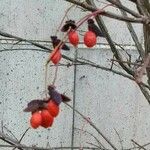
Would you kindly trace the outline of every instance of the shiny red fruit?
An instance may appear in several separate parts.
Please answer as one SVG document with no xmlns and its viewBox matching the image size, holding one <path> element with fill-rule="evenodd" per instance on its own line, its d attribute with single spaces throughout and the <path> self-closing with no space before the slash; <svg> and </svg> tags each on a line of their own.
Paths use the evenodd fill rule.
<svg viewBox="0 0 150 150">
<path fill-rule="evenodd" d="M 70 31 L 68 35 L 69 41 L 70 43 L 76 47 L 78 45 L 79 41 L 79 37 L 76 31 Z"/>
<path fill-rule="evenodd" d="M 42 120 L 41 126 L 43 126 L 45 128 L 51 127 L 53 123 L 54 119 L 52 115 L 50 114 L 48 110 L 44 109 L 46 110 L 42 110 L 41 112 Z"/>
<path fill-rule="evenodd" d="M 97 41 L 96 37 L 95 33 L 94 33 L 91 31 L 87 31 L 84 36 L 84 44 L 88 47 L 90 48 L 94 46 L 94 44 L 95 46 Z"/>
<path fill-rule="evenodd" d="M 39 112 L 34 112 L 31 117 L 30 121 L 31 127 L 35 129 L 39 127 L 41 125 L 42 121 L 41 113 Z"/>
<path fill-rule="evenodd" d="M 48 102 L 47 108 L 50 114 L 54 117 L 56 117 L 59 113 L 59 106 L 52 100 L 49 101 L 51 102 Z"/>
<path fill-rule="evenodd" d="M 61 49 L 55 48 L 51 54 L 50 59 L 55 65 L 58 64 L 62 57 L 60 50 Z"/>
</svg>

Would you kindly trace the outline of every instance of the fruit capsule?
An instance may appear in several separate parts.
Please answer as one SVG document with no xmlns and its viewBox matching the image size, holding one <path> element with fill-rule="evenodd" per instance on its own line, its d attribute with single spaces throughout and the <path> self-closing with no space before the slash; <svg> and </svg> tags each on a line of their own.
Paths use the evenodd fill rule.
<svg viewBox="0 0 150 150">
<path fill-rule="evenodd" d="M 50 59 L 55 65 L 58 64 L 62 57 L 60 50 L 61 49 L 54 49 L 52 53 L 51 54 Z"/>
<path fill-rule="evenodd" d="M 50 100 L 47 105 L 47 109 L 52 116 L 54 117 L 58 116 L 59 112 L 59 106 L 52 100 Z"/>
<path fill-rule="evenodd" d="M 42 121 L 41 113 L 37 111 L 38 112 L 34 112 L 31 117 L 30 121 L 31 127 L 35 129 L 39 127 L 41 125 Z"/>
<path fill-rule="evenodd" d="M 43 126 L 45 128 L 51 127 L 53 123 L 54 119 L 52 115 L 50 114 L 48 110 L 44 109 L 46 110 L 42 110 L 41 112 L 42 120 L 41 126 Z"/>
<path fill-rule="evenodd" d="M 84 36 L 84 44 L 88 47 L 90 48 L 94 46 L 94 44 L 95 46 L 97 41 L 96 37 L 95 33 L 94 33 L 91 31 L 87 31 Z"/>
<path fill-rule="evenodd" d="M 68 35 L 69 41 L 70 43 L 76 47 L 78 45 L 79 41 L 79 37 L 76 31 L 70 31 Z"/>
</svg>

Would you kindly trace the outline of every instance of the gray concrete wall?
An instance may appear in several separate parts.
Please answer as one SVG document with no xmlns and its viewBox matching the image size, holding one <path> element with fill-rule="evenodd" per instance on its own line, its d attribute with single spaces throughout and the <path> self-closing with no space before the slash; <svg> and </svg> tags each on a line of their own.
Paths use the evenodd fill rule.
<svg viewBox="0 0 150 150">
<path fill-rule="evenodd" d="M 116 129 L 122 140 L 124 147 L 132 147 L 131 139 L 134 139 L 142 145 L 148 142 L 150 137 L 149 131 L 150 121 L 149 116 L 150 112 L 148 104 L 141 92 L 135 83 L 118 75 L 88 66 L 77 66 L 76 72 L 74 72 L 74 65 L 68 68 L 64 66 L 65 67 L 59 67 L 58 76 L 56 83 L 59 91 L 64 92 L 73 99 L 73 91 L 74 83 L 76 88 L 75 97 L 75 108 L 91 119 L 104 134 L 121 150 L 119 139 L 114 129 Z M 26 43 L 12 46 L 13 41 L 4 40 L 0 40 L 0 50 L 7 49 L 20 49 L 20 51 L 4 51 L 0 53 L 0 80 L 1 86 L 0 93 L 0 115 L 1 127 L 3 126 L 12 131 L 15 136 L 19 139 L 24 132 L 29 126 L 29 120 L 30 114 L 26 114 L 22 110 L 30 100 L 44 97 L 44 78 L 45 74 L 44 65 L 49 55 L 48 53 L 33 51 L 30 50 L 36 48 Z M 0 30 L 28 39 L 48 41 L 51 34 L 55 34 L 56 30 L 60 23 L 60 18 L 64 17 L 64 10 L 70 6 L 68 3 L 61 0 L 52 1 L 44 0 L 0 0 Z M 58 146 L 70 146 L 72 141 L 72 126 L 73 114 L 72 110 L 63 104 L 61 106 L 61 113 L 56 119 L 53 127 L 47 130 L 47 129 L 40 128 L 36 130 L 30 129 L 22 141 L 22 143 L 30 146 L 35 145 L 45 147 L 48 141 L 51 147 Z M 82 44 L 78 50 L 78 57 L 82 57 L 88 59 L 101 65 L 110 66 L 110 62 L 107 60 L 112 58 L 112 54 L 108 47 L 102 44 L 106 43 L 105 39 L 99 39 L 100 45 L 96 46 L 101 48 L 86 49 Z M 124 23 L 115 21 L 104 17 L 109 31 L 112 36 L 114 41 L 123 44 L 130 46 L 134 43 L 133 42 L 126 28 Z M 86 146 L 88 141 L 95 143 L 94 139 L 87 135 L 75 130 L 74 139 L 74 146 Z M 77 115 L 75 115 L 75 119 L 74 126 L 88 131 L 97 136 L 99 140 L 107 146 L 106 142 L 81 118 Z M 79 9 L 75 9 L 68 14 L 69 18 L 75 18 L 75 20 L 79 20 L 84 13 L 79 12 Z M 135 28 L 141 42 L 143 42 L 142 29 L 140 25 L 135 25 Z M 55 67 L 49 67 L 49 82 L 51 82 L 54 76 Z M 73 58 L 75 50 L 72 47 L 71 51 L 62 53 Z M 135 58 L 137 55 L 135 50 L 130 51 Z M 52 45 L 48 42 L 43 42 L 47 47 Z M 84 24 L 82 28 L 86 31 L 86 24 Z M 135 8 L 130 3 L 127 7 Z M 74 80 L 74 74 L 76 74 L 76 83 Z M 5 133 L 10 134 L 4 127 Z M 62 38 L 62 33 L 57 34 Z M 119 9 L 115 11 L 119 13 Z M 1 149 L 9 149 L 7 148 L 0 148 Z M 114 8 L 107 8 L 111 10 Z M 30 49 L 24 51 L 26 48 Z M 66 62 L 64 59 L 62 62 Z"/>
</svg>

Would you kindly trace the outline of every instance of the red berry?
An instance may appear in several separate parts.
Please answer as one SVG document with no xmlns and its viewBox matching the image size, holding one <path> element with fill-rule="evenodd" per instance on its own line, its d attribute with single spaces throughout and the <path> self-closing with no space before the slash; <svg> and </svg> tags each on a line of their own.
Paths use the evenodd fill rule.
<svg viewBox="0 0 150 150">
<path fill-rule="evenodd" d="M 54 64 L 58 64 L 61 59 L 62 55 L 61 54 L 60 49 L 55 48 L 51 54 L 50 59 Z"/>
<path fill-rule="evenodd" d="M 48 102 L 47 108 L 50 114 L 54 117 L 56 117 L 59 113 L 59 106 L 52 100 L 49 101 L 51 102 Z"/>
<path fill-rule="evenodd" d="M 92 47 L 95 45 L 97 40 L 96 37 L 95 33 L 94 33 L 91 31 L 87 31 L 84 36 L 84 43 L 86 46 L 91 48 Z"/>
<path fill-rule="evenodd" d="M 42 121 L 41 126 L 45 127 L 43 128 L 47 128 L 51 126 L 52 126 L 54 119 L 51 114 L 50 114 L 48 110 L 43 110 L 41 111 Z"/>
<path fill-rule="evenodd" d="M 79 41 L 79 37 L 76 31 L 70 31 L 68 35 L 69 41 L 70 43 L 76 47 L 78 45 Z"/>
<path fill-rule="evenodd" d="M 42 121 L 41 113 L 39 112 L 34 112 L 31 117 L 30 121 L 31 127 L 32 125 L 32 128 L 36 129 L 37 128 L 41 125 Z"/>
</svg>

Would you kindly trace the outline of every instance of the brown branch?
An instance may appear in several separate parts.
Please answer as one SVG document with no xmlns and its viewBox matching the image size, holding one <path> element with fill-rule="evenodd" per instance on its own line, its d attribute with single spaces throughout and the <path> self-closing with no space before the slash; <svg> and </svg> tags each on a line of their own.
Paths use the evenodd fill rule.
<svg viewBox="0 0 150 150">
<path fill-rule="evenodd" d="M 118 75 L 120 75 L 124 77 L 134 81 L 134 78 L 131 76 L 124 73 L 120 72 L 119 71 L 108 68 L 94 63 L 89 61 L 87 61 L 79 60 L 79 58 L 75 61 L 79 64 L 75 64 L 74 61 L 74 59 L 64 55 L 62 55 L 63 58 L 72 62 L 74 63 L 72 64 L 79 65 L 87 65 L 97 68 L 101 69 L 105 71 L 108 71 L 114 73 Z M 22 50 L 29 50 L 40 51 L 44 52 L 49 53 L 49 51 L 51 51 L 50 49 L 42 45 L 35 43 L 37 42 L 31 41 L 31 43 L 30 42 L 30 40 L 24 39 L 23 40 L 21 37 L 22 41 L 26 41 L 27 42 L 31 44 L 35 44 L 34 45 L 34 46 L 42 48 L 43 49 L 11 49 L 1 50 L 0 52 L 5 51 Z M 145 87 L 149 89 L 150 89 L 150 87 L 147 85 L 143 83 L 141 83 L 139 84 L 143 86 L 143 88 Z M 3 33 L 3 36 L 4 34 L 6 36 L 10 34 L 4 33 Z M 8 36 L 14 38 L 16 37 L 16 36 L 10 35 L 12 36 Z M 144 93 L 144 95 L 146 98 L 146 99 L 148 98 L 146 93 L 145 95 Z M 17 41 L 18 37 L 16 39 Z M 68 64 L 65 65 L 68 66 Z M 63 66 L 65 66 L 64 64 Z M 20 39 L 20 36 L 19 38 Z M 143 91 L 142 92 L 143 94 Z"/>
<path fill-rule="evenodd" d="M 135 43 L 135 47 L 136 46 L 140 56 L 143 58 L 145 53 L 143 48 L 142 47 L 142 46 L 138 39 L 136 32 L 135 32 L 133 27 L 131 23 L 130 22 L 126 22 L 127 26 L 132 38 Z M 123 17 L 127 17 L 127 14 L 124 10 L 120 9 L 123 16 Z M 121 2 L 122 1 L 118 0 L 118 3 L 122 4 L 121 3 Z"/>
<path fill-rule="evenodd" d="M 113 41 L 112 40 L 104 23 L 101 17 L 102 16 L 96 16 L 96 20 L 101 30 L 104 34 L 106 38 L 116 59 L 120 61 L 119 63 L 122 68 L 129 74 L 133 76 L 134 76 L 135 73 L 134 72 L 130 67 L 123 63 L 120 62 L 123 61 L 122 57 L 119 52 L 116 48 Z M 81 3 L 80 1 L 72 0 L 65 0 L 72 3 L 73 3 L 82 7 L 90 11 L 96 11 L 97 9 L 93 1 L 89 0 L 86 0 L 87 4 L 85 3 Z M 150 96 L 144 84 L 139 84 L 139 86 L 143 94 L 149 103 L 150 99 Z"/>
<path fill-rule="evenodd" d="M 140 13 L 150 18 L 150 4 L 149 0 L 137 0 L 137 6 L 139 9 Z M 144 38 L 144 42 L 145 52 L 147 56 L 150 52 L 150 25 L 146 24 L 144 26 L 143 24 Z M 150 69 L 148 68 L 147 68 L 146 72 L 147 70 L 148 83 L 150 86 Z"/>
<path fill-rule="evenodd" d="M 140 13 L 145 16 L 149 17 L 150 11 L 150 5 L 149 0 L 137 0 L 137 6 L 139 10 Z"/>
<path fill-rule="evenodd" d="M 103 10 L 100 12 L 100 16 L 101 15 L 115 19 L 122 21 L 128 21 L 134 23 L 147 23 L 147 19 L 148 20 L 150 19 L 143 17 L 145 16 L 138 15 L 138 17 L 136 18 L 127 17 L 123 17 L 120 15 L 118 15 L 108 11 Z M 100 9 L 93 7 L 93 6 L 86 3 L 81 2 L 76 0 L 65 0 L 69 2 L 77 5 L 80 6 L 85 9 L 93 12 L 99 10 L 100 10 Z"/>
<path fill-rule="evenodd" d="M 122 17 L 121 15 L 118 15 L 114 13 L 106 11 L 103 11 L 103 13 L 99 14 L 110 18 L 116 19 L 122 21 L 134 23 L 144 23 L 142 24 L 146 23 L 146 19 L 141 17 L 142 18 L 135 18 L 131 17 L 133 18 L 126 16 Z"/>
<path fill-rule="evenodd" d="M 101 16 L 97 16 L 96 19 L 97 22 L 99 27 L 100 27 L 101 30 L 104 34 L 106 38 L 107 42 L 108 42 L 115 57 L 117 59 L 120 61 L 123 61 L 123 59 L 121 55 L 118 50 L 117 50 L 115 45 L 109 34 L 104 22 L 103 23 L 103 18 L 102 20 Z M 127 66 L 127 65 L 120 62 L 119 63 L 119 64 L 128 74 L 133 75 L 134 75 L 134 73 L 132 69 Z M 89 0 L 86 0 L 86 2 L 96 8 L 96 7 L 93 1 Z"/>
<path fill-rule="evenodd" d="M 141 15 L 135 12 L 121 4 L 117 1 L 115 0 L 105 0 L 115 5 L 119 8 L 125 11 L 134 16 L 138 18 L 141 18 Z"/>
</svg>

